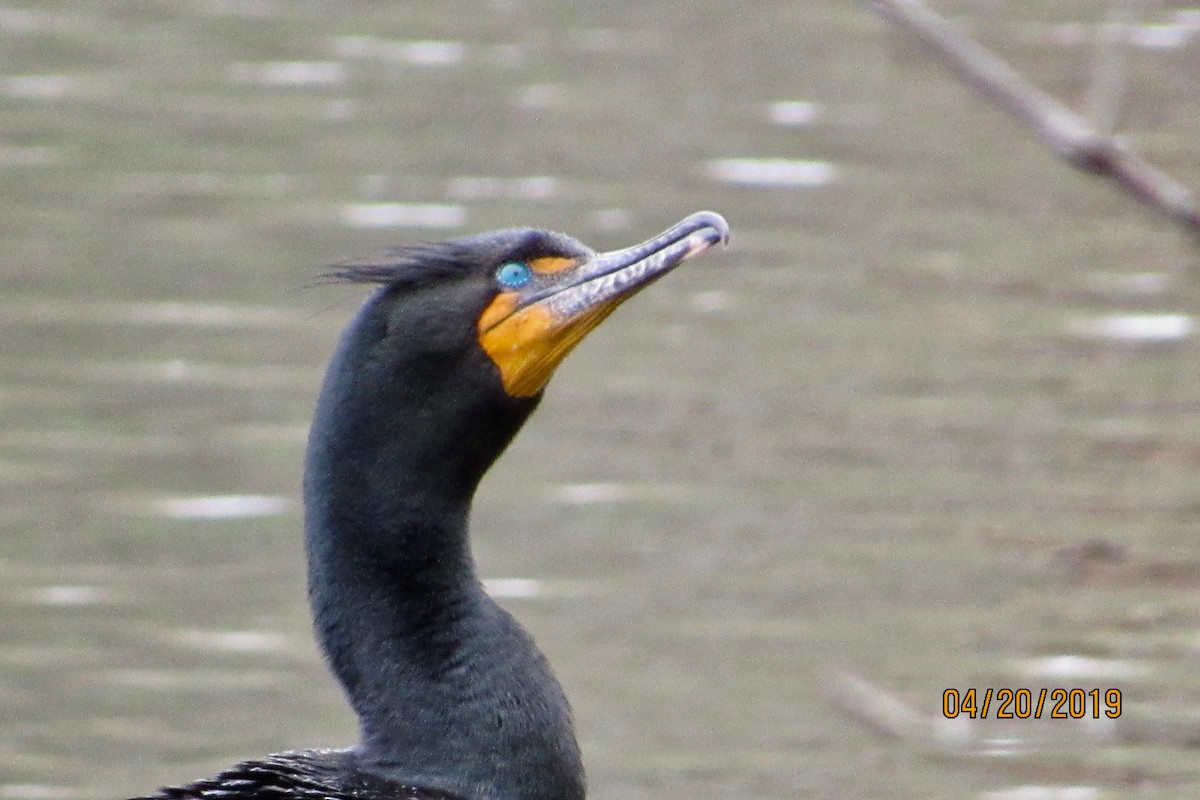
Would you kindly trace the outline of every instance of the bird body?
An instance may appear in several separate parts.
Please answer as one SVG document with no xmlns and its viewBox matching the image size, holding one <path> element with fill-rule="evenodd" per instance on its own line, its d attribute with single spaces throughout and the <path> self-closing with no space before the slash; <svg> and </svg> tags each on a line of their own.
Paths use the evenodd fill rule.
<svg viewBox="0 0 1200 800">
<path fill-rule="evenodd" d="M 184 786 L 163 788 L 153 798 L 157 800 L 192 800 L 197 797 L 218 800 L 329 800 L 333 798 L 386 798 L 390 800 L 466 800 L 449 794 L 395 782 L 359 769 L 350 750 L 319 749 L 284 752 L 241 763 L 213 777 Z"/>
<path fill-rule="evenodd" d="M 378 259 L 337 265 L 335 279 L 379 285 L 344 332 L 326 374 L 309 438 L 304 485 L 309 594 L 317 640 L 359 720 L 360 742 L 346 750 L 304 750 L 243 763 L 211 779 L 159 791 L 157 800 L 310 798 L 506 800 L 584 800 L 586 782 L 568 702 L 543 655 L 517 621 L 486 594 L 476 572 L 467 532 L 471 501 L 480 480 L 537 406 L 545 383 L 567 352 L 623 300 L 679 263 L 728 238 L 728 226 L 720 216 L 700 211 L 642 245 L 599 255 L 568 236 L 525 228 L 397 249 Z"/>
</svg>

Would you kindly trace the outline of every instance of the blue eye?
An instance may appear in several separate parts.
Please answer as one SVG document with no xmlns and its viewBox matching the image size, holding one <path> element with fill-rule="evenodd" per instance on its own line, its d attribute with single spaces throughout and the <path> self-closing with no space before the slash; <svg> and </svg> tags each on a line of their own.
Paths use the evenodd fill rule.
<svg viewBox="0 0 1200 800">
<path fill-rule="evenodd" d="M 527 263 L 519 261 L 511 261 L 503 264 L 496 270 L 495 275 L 497 281 L 507 289 L 518 289 L 528 284 L 532 279 L 533 275 L 532 270 Z"/>
</svg>

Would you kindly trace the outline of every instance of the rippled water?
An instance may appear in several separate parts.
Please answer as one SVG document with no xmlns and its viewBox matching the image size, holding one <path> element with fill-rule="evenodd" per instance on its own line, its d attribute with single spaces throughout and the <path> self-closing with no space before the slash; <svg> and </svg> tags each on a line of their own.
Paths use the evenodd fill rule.
<svg viewBox="0 0 1200 800">
<path fill-rule="evenodd" d="M 276 749 L 350 743 L 354 723 L 312 646 L 303 594 L 297 482 L 304 438 L 324 360 L 362 292 L 312 285 L 323 264 L 393 243 L 525 223 L 566 230 L 601 248 L 633 242 L 702 207 L 727 214 L 734 246 L 688 265 L 625 308 L 561 368 L 539 413 L 486 482 L 475 513 L 477 551 L 490 587 L 536 634 L 573 699 L 595 798 L 796 797 L 1195 797 L 1195 710 L 1200 700 L 1200 417 L 1195 244 L 1102 183 L 1071 172 L 860 5 L 836 2 L 733 4 L 313 4 L 263 0 L 196 0 L 169 4 L 0 4 L 0 496 L 0 800 L 118 799 Z M 1200 25 L 1193 7 L 1162 5 L 1137 29 L 1125 127 L 1148 158 L 1199 188 Z M 1081 95 L 1096 10 L 1084 3 L 988 8 L 938 3 L 1060 97 Z M 944 688 L 1048 685 L 1120 687 L 1127 711 L 1116 726 L 938 724 Z M 937 739 L 887 736 L 844 710 L 848 673 L 881 690 L 866 705 L 906 704 L 934 721 Z"/>
</svg>

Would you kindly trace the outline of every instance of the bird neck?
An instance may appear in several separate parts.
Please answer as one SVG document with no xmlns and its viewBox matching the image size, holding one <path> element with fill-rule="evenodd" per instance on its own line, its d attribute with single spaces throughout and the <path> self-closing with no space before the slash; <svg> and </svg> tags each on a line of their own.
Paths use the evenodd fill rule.
<svg viewBox="0 0 1200 800">
<path fill-rule="evenodd" d="M 427 392 L 406 390 L 379 397 L 380 381 L 361 378 L 364 326 L 370 325 L 370 303 L 346 335 L 326 377 L 310 435 L 304 484 L 310 596 L 317 639 L 359 719 L 361 739 L 353 754 L 363 770 L 401 782 L 479 800 L 583 800 L 584 780 L 568 704 L 543 655 L 520 625 L 484 593 L 476 574 L 468 537 L 469 509 L 477 482 L 532 409 L 467 409 L 448 397 L 431 412 Z M 437 436 L 465 436 L 475 449 L 450 447 Z M 411 389 L 412 380 L 396 384 Z"/>
<path fill-rule="evenodd" d="M 429 552 L 415 562 L 350 543 L 372 538 L 379 531 L 359 530 L 334 545 L 310 545 L 310 594 L 318 639 L 359 720 L 360 741 L 355 753 L 360 769 L 404 783 L 480 800 L 583 800 L 583 771 L 567 700 L 541 652 L 517 622 L 485 594 L 464 551 L 446 547 L 440 559 Z M 427 519 L 411 519 L 402 535 L 412 541 L 438 537 L 465 542 L 465 531 Z"/>
</svg>

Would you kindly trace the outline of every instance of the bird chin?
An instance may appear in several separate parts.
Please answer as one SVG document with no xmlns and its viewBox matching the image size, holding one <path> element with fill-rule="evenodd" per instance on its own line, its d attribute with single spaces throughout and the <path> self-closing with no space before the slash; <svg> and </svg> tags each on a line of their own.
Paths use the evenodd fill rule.
<svg viewBox="0 0 1200 800">
<path fill-rule="evenodd" d="M 623 298 L 617 298 L 594 305 L 576 314 L 565 316 L 556 313 L 552 303 L 547 299 L 516 310 L 486 328 L 481 327 L 479 338 L 481 346 L 498 368 L 506 392 L 513 397 L 532 397 L 542 390 L 557 367 L 580 341 L 612 312 Z M 501 295 L 493 302 L 493 306 L 512 304 Z"/>
</svg>

